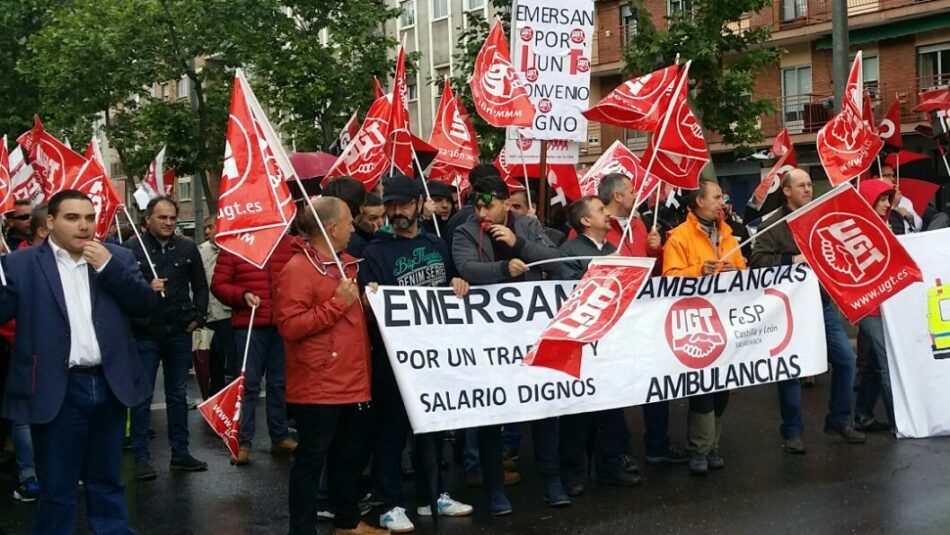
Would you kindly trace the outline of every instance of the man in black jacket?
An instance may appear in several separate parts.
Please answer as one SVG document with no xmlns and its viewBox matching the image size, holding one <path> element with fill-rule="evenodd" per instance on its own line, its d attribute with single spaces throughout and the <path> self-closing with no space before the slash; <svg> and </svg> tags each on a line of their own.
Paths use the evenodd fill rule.
<svg viewBox="0 0 950 535">
<path fill-rule="evenodd" d="M 848 443 L 856 444 L 866 442 L 866 435 L 854 429 L 851 420 L 853 389 L 856 358 L 843 328 L 841 314 L 822 290 L 822 298 L 828 359 L 832 366 L 831 389 L 828 412 L 825 422 L 825 431 L 831 434 L 838 434 Z M 758 268 L 804 262 L 805 260 L 792 236 L 788 226 L 785 222 L 772 229 L 756 235 L 749 264 L 751 268 Z M 802 439 L 803 429 L 801 410 L 801 387 L 798 379 L 778 382 L 779 399 L 782 422 L 780 429 L 783 439 L 786 453 L 799 454 L 805 453 L 805 445 Z M 813 192 L 811 177 L 802 169 L 793 169 L 783 176 L 781 186 L 786 202 L 780 210 L 762 223 L 762 228 L 804 206 L 812 200 Z"/>
<path fill-rule="evenodd" d="M 625 467 L 622 462 L 623 457 L 630 454 L 629 433 L 625 427 L 624 408 L 608 410 L 564 416 L 560 418 L 560 452 L 562 480 L 569 496 L 578 496 L 584 493 L 584 480 L 587 474 L 587 450 L 588 438 L 591 433 L 595 434 L 597 446 L 597 477 L 600 482 L 618 486 L 635 486 L 643 481 L 637 466 Z M 568 222 L 578 235 L 561 246 L 560 251 L 564 257 L 606 256 L 615 252 L 616 248 L 606 240 L 611 227 L 610 217 L 606 212 L 604 203 L 597 196 L 589 196 L 578 199 L 568 207 Z M 562 262 L 562 273 L 565 279 L 576 280 L 583 278 L 589 264 L 589 258 Z"/>
<path fill-rule="evenodd" d="M 178 210 L 177 204 L 169 197 L 158 197 L 150 201 L 145 212 L 147 231 L 142 237 L 143 244 L 136 238 L 123 244 L 132 251 L 146 280 L 154 290 L 161 292 L 158 311 L 145 319 L 133 321 L 132 326 L 138 349 L 153 391 L 159 363 L 163 364 L 163 373 L 168 422 L 168 438 L 172 453 L 170 466 L 171 470 L 194 471 L 206 471 L 207 465 L 191 456 L 188 449 L 189 434 L 187 425 L 188 411 L 186 392 L 192 345 L 192 332 L 204 324 L 209 300 L 208 285 L 199 251 L 194 243 L 175 235 Z M 151 397 L 131 410 L 131 443 L 136 465 L 135 477 L 140 480 L 151 480 L 158 476 L 150 461 L 149 444 L 149 426 Z"/>
</svg>

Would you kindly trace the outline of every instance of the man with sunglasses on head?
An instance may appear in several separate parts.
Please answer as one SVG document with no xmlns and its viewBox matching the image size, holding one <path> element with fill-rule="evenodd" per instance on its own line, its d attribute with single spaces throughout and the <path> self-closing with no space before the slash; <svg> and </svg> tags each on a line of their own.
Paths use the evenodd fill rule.
<svg viewBox="0 0 950 535">
<path fill-rule="evenodd" d="M 474 215 L 455 229 L 452 244 L 452 256 L 460 276 L 471 284 L 492 284 L 560 278 L 560 265 L 556 262 L 530 268 L 529 263 L 561 257 L 559 251 L 545 233 L 537 219 L 517 214 L 512 211 L 508 188 L 504 181 L 496 176 L 485 176 L 472 182 Z M 532 423 L 536 463 L 543 479 L 545 500 L 552 506 L 563 506 L 571 503 L 560 479 L 556 417 Z M 512 508 L 505 494 L 502 458 L 501 427 L 496 425 L 479 428 L 477 434 L 483 483 L 489 494 L 490 509 L 493 515 L 511 514 Z"/>
<path fill-rule="evenodd" d="M 5 237 L 7 245 L 10 251 L 14 251 L 18 249 L 21 243 L 31 241 L 30 225 L 32 211 L 31 202 L 25 199 L 16 200 L 13 214 L 7 217 L 9 228 Z"/>
</svg>

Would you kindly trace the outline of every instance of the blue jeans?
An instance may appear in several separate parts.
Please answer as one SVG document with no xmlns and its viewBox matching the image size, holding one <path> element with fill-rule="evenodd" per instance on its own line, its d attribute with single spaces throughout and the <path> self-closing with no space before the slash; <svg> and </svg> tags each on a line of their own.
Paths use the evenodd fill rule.
<svg viewBox="0 0 950 535">
<path fill-rule="evenodd" d="M 273 444 L 288 438 L 286 399 L 286 361 L 283 340 L 276 327 L 253 327 L 248 353 L 239 443 L 243 447 L 250 447 L 254 438 L 256 430 L 255 412 L 261 388 L 262 379 L 266 374 L 266 411 L 268 431 Z M 242 357 L 247 338 L 248 329 L 235 329 L 235 351 Z"/>
<path fill-rule="evenodd" d="M 34 459 L 34 452 L 30 432 L 30 426 L 26 424 L 13 423 L 11 429 L 11 440 L 13 443 L 19 480 L 24 481 L 35 476 Z"/>
<path fill-rule="evenodd" d="M 828 359 L 832 369 L 832 379 L 828 413 L 825 420 L 825 427 L 829 429 L 840 429 L 850 425 L 856 357 L 842 324 L 842 315 L 830 302 L 823 307 L 823 312 Z M 801 388 L 797 379 L 778 383 L 780 407 L 783 421 L 780 430 L 784 438 L 800 437 L 804 433 L 801 415 Z"/>
<path fill-rule="evenodd" d="M 163 368 L 165 397 L 168 426 L 168 439 L 173 457 L 184 456 L 188 454 L 189 433 L 187 424 L 188 414 L 186 395 L 189 365 L 191 361 L 192 335 L 184 332 L 161 339 L 141 339 L 136 341 L 138 351 L 153 392 L 160 362 Z M 131 410 L 131 443 L 133 455 L 137 463 L 150 458 L 148 433 L 150 424 L 150 407 L 152 400 L 151 395 L 148 399 Z"/>
<path fill-rule="evenodd" d="M 861 380 L 857 390 L 856 409 L 856 420 L 863 423 L 874 421 L 874 410 L 879 395 L 883 398 L 889 425 L 894 426 L 893 398 L 887 356 L 882 318 L 878 316 L 867 316 L 859 322 L 859 336 L 866 350 L 866 356 L 862 367 Z"/>
<path fill-rule="evenodd" d="M 81 373 L 71 372 L 69 376 L 65 397 L 60 411 L 52 421 L 46 424 L 32 426 L 32 441 L 35 449 L 36 469 L 40 487 L 39 503 L 34 518 L 33 535 L 42 534 L 58 535 L 72 533 L 75 529 L 78 489 L 77 482 L 81 479 L 85 482 L 86 513 L 91 531 L 97 534 L 121 535 L 134 534 L 127 522 L 124 490 L 121 480 L 122 447 L 125 427 L 126 410 L 112 393 L 102 373 Z"/>
</svg>

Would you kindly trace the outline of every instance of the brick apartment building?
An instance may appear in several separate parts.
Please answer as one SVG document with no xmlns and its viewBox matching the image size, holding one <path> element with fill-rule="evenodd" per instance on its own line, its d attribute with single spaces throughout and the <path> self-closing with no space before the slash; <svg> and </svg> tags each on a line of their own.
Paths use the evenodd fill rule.
<svg viewBox="0 0 950 535">
<path fill-rule="evenodd" d="M 947 173 L 932 141 L 914 132 L 915 126 L 928 122 L 925 116 L 910 111 L 917 103 L 917 92 L 950 84 L 950 0 L 848 0 L 850 53 L 863 49 L 865 82 L 878 122 L 896 98 L 901 104 L 904 148 L 933 156 L 933 176 L 947 182 Z M 769 26 L 772 30 L 771 42 L 785 50 L 778 65 L 771 67 L 759 77 L 756 94 L 773 102 L 776 113 L 760 117 L 764 141 L 758 146 L 767 147 L 782 128 L 789 127 L 802 166 L 808 168 L 816 179 L 825 178 L 815 151 L 815 135 L 833 114 L 822 102 L 832 97 L 831 0 L 777 0 L 770 7 L 741 19 L 741 27 Z M 623 50 L 627 39 L 636 29 L 635 7 L 623 0 L 597 1 L 597 29 L 593 55 L 591 103 L 596 102 L 622 82 Z M 765 169 L 758 160 L 735 161 L 733 152 L 713 135 L 707 135 L 719 178 L 732 192 L 737 201 L 743 203 Z M 624 140 L 633 151 L 643 150 L 646 137 L 641 133 L 592 122 L 589 128 L 589 141 L 582 149 L 582 162 L 591 162 L 615 140 Z M 670 12 L 688 7 L 689 0 L 643 0 L 642 4 L 662 31 Z"/>
</svg>

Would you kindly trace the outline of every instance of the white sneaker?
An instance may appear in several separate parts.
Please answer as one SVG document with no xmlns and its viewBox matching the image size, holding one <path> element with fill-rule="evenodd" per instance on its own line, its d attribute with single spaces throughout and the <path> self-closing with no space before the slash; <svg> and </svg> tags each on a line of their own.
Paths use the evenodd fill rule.
<svg viewBox="0 0 950 535">
<path fill-rule="evenodd" d="M 467 516 L 473 513 L 473 506 L 465 504 L 452 499 L 448 493 L 443 493 L 437 501 L 437 508 L 440 516 L 456 517 Z M 432 516 L 431 507 L 427 505 L 416 508 L 418 516 Z"/>
<path fill-rule="evenodd" d="M 329 510 L 318 510 L 317 515 L 318 520 L 322 520 L 329 521 L 335 519 L 335 514 Z"/>
<path fill-rule="evenodd" d="M 415 526 L 406 515 L 405 509 L 401 507 L 395 507 L 381 516 L 379 521 L 381 528 L 389 530 L 394 533 L 406 533 L 415 531 Z"/>
</svg>

